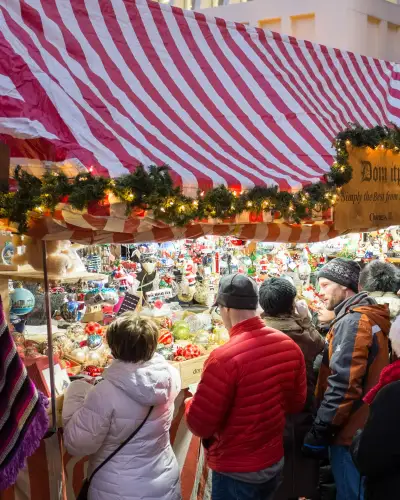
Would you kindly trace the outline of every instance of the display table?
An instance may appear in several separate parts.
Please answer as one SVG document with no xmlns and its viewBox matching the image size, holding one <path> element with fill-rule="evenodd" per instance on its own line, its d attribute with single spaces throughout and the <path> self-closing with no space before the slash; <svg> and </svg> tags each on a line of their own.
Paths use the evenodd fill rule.
<svg viewBox="0 0 400 500">
<path fill-rule="evenodd" d="M 20 472 L 16 484 L 7 490 L 0 493 L 0 500 L 74 500 L 86 474 L 87 464 L 87 457 L 71 457 L 64 449 L 62 441 L 62 430 L 59 430 L 58 434 L 42 441 L 41 445 L 34 455 L 28 459 L 26 468 Z M 196 437 L 188 430 L 184 416 L 184 401 L 189 395 L 187 391 L 183 389 L 176 400 L 174 417 L 170 432 L 171 442 L 178 461 L 181 473 L 182 500 L 207 500 L 211 499 L 210 488 L 211 477 L 205 464 L 203 450 L 200 443 L 200 439 Z"/>
</svg>

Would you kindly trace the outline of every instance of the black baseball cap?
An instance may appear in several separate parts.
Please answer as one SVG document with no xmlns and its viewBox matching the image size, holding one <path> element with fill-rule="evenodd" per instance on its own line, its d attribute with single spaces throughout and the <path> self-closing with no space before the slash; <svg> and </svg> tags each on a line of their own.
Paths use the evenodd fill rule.
<svg viewBox="0 0 400 500">
<path fill-rule="evenodd" d="M 218 292 L 214 306 L 221 306 L 234 309 L 249 310 L 256 310 L 258 305 L 258 288 L 256 283 L 254 280 L 243 274 L 238 273 L 225 276 L 220 280 Z"/>
</svg>

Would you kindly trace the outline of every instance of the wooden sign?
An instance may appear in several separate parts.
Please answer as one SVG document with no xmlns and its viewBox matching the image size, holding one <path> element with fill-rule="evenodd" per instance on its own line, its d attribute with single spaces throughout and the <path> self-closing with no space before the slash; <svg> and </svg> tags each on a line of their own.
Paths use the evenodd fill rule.
<svg viewBox="0 0 400 500">
<path fill-rule="evenodd" d="M 400 154 L 395 154 L 389 150 L 365 148 L 350 148 L 349 153 L 349 162 L 353 169 L 353 177 L 349 184 L 343 186 L 335 210 L 335 228 L 339 230 L 358 231 L 366 231 L 370 229 L 383 228 L 400 224 Z"/>
</svg>

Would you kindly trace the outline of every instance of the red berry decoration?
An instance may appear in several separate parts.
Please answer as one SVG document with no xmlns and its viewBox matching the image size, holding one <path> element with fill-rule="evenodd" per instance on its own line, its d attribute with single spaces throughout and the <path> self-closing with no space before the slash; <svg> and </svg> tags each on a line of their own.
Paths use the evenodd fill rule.
<svg viewBox="0 0 400 500">
<path fill-rule="evenodd" d="M 183 348 L 183 353 L 182 353 L 186 360 L 187 359 L 193 359 L 199 357 L 201 354 L 200 348 L 196 345 L 190 344 Z"/>
</svg>

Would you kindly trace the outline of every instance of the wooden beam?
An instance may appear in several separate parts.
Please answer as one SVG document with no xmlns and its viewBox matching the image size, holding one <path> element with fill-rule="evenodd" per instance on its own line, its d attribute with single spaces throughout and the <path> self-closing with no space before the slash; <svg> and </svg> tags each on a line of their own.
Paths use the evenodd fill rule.
<svg viewBox="0 0 400 500">
<path fill-rule="evenodd" d="M 9 185 L 10 163 L 10 153 L 8 145 L 0 142 L 0 192 L 5 193 L 9 191 Z"/>
</svg>

